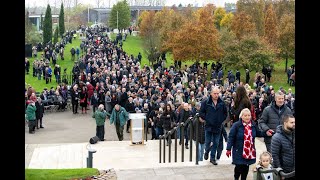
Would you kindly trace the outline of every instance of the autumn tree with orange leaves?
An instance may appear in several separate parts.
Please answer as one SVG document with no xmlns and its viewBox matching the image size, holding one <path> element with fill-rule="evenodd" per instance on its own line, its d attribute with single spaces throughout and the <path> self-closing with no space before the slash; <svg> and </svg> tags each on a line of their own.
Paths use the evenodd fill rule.
<svg viewBox="0 0 320 180">
<path fill-rule="evenodd" d="M 167 46 L 167 43 L 170 38 L 174 36 L 174 32 L 178 31 L 185 22 L 186 20 L 181 13 L 174 11 L 173 9 L 163 8 L 162 10 L 157 12 L 154 19 L 155 21 L 155 27 L 158 31 L 160 38 L 160 49 L 158 49 L 162 52 L 165 52 L 170 51 L 170 47 Z"/>
<path fill-rule="evenodd" d="M 256 31 L 255 26 L 252 20 L 251 16 L 242 11 L 243 12 L 237 12 L 232 21 L 231 28 L 232 30 L 235 34 L 239 41 L 240 40 L 241 40 L 244 35 L 254 34 Z"/>
<path fill-rule="evenodd" d="M 196 13 L 193 14 L 195 20 L 191 21 L 187 21 L 168 41 L 168 46 L 172 49 L 172 53 L 175 60 L 184 61 L 192 60 L 195 61 L 205 61 L 211 59 L 219 59 L 222 54 L 222 50 L 219 46 L 219 40 L 218 31 L 215 26 L 214 21 L 213 14 L 213 10 L 214 6 L 209 5 L 199 9 Z"/>
<path fill-rule="evenodd" d="M 160 41 L 159 30 L 156 25 L 155 20 L 155 12 L 153 11 L 144 11 L 141 15 L 141 21 L 139 25 L 140 33 L 141 36 L 143 40 L 143 44 L 144 50 L 147 56 L 148 56 L 149 62 L 151 62 L 153 64 L 157 59 L 159 52 L 158 50 L 160 46 Z"/>
<path fill-rule="evenodd" d="M 276 15 L 273 9 L 273 8 L 272 4 L 270 4 L 267 9 L 265 17 L 265 32 L 264 37 L 269 44 L 276 48 L 276 47 L 278 43 L 279 37 L 278 39 L 277 22 Z"/>
</svg>

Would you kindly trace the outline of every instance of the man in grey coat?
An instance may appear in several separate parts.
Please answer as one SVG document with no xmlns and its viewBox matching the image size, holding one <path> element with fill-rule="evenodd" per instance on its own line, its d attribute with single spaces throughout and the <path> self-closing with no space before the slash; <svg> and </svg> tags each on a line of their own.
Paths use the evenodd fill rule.
<svg viewBox="0 0 320 180">
<path fill-rule="evenodd" d="M 268 137 L 264 137 L 264 141 L 268 152 L 271 152 L 271 140 L 272 136 L 269 136 L 275 133 L 277 126 L 283 124 L 282 119 L 283 116 L 290 114 L 292 115 L 292 112 L 289 107 L 287 107 L 284 103 L 284 97 L 285 95 L 281 92 L 277 92 L 275 95 L 275 102 L 273 102 L 263 110 L 262 114 L 259 120 L 258 119 L 259 126 L 263 132 L 267 132 Z M 270 130 L 270 131 L 267 130 L 271 129 Z"/>
<path fill-rule="evenodd" d="M 273 162 L 273 167 L 276 168 L 282 168 L 285 173 L 289 173 L 293 171 L 295 171 L 295 117 L 292 115 L 285 115 L 283 118 L 283 125 L 279 125 L 277 128 L 276 132 L 272 138 L 271 145 L 272 154 Z M 286 178 L 286 180 L 289 179 L 295 179 L 295 177 L 290 177 L 292 178 Z"/>
</svg>

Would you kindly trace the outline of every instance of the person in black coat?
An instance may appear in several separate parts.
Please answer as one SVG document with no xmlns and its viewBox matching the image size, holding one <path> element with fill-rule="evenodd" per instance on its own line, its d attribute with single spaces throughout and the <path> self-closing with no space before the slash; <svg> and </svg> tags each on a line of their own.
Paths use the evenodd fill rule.
<svg viewBox="0 0 320 180">
<path fill-rule="evenodd" d="M 78 89 L 78 85 L 77 84 L 73 86 L 71 92 L 71 99 L 73 114 L 77 114 L 78 107 L 79 101 L 78 103 L 79 99 L 79 93 L 77 89 Z"/>
<path fill-rule="evenodd" d="M 132 97 L 128 98 L 128 99 L 125 105 L 125 108 L 128 113 L 136 113 L 133 101 L 133 98 Z M 130 118 L 127 122 L 126 127 L 126 132 L 129 133 L 131 132 L 129 131 L 131 120 Z"/>
<path fill-rule="evenodd" d="M 240 83 L 240 77 L 241 75 L 239 70 L 237 68 L 235 76 L 237 81 L 238 81 L 239 85 Z"/>
<path fill-rule="evenodd" d="M 234 123 L 239 120 L 239 115 L 242 109 L 246 108 L 251 109 L 251 103 L 246 91 L 247 90 L 243 87 L 245 86 L 239 86 L 236 91 L 236 96 L 234 100 L 234 104 L 231 104 L 231 111 L 234 116 L 234 119 L 232 123 Z"/>
<path fill-rule="evenodd" d="M 250 71 L 247 69 L 245 70 L 246 74 L 246 81 L 245 79 L 246 84 L 249 84 L 250 76 Z"/>
<path fill-rule="evenodd" d="M 282 168 L 285 173 L 289 173 L 293 171 L 295 171 L 295 117 L 291 114 L 283 116 L 283 125 L 281 125 L 277 126 L 276 132 L 273 136 L 271 142 L 271 150 L 273 161 L 273 167 L 276 168 Z M 291 177 L 293 178 L 286 178 L 286 180 L 289 179 L 295 179 L 295 177 Z"/>
<path fill-rule="evenodd" d="M 183 108 L 180 112 L 179 114 L 179 118 L 177 118 L 179 123 L 184 123 L 188 120 L 187 119 L 193 116 L 193 114 L 190 109 L 188 103 L 184 103 L 182 104 Z M 184 128 L 184 137 L 181 137 L 182 133 L 180 131 L 178 134 L 180 133 L 180 139 L 179 143 L 181 146 L 181 139 L 184 138 L 185 138 L 185 148 L 188 149 L 189 149 L 188 145 L 189 141 L 188 128 L 188 123 Z"/>
<path fill-rule="evenodd" d="M 95 112 L 96 108 L 98 108 L 99 104 L 99 98 L 97 92 L 98 91 L 94 91 L 94 93 L 92 97 L 91 95 L 90 104 L 92 105 L 93 111 L 93 115 Z"/>
<path fill-rule="evenodd" d="M 199 161 L 203 161 L 203 156 L 205 149 L 205 121 L 200 118 L 199 117 L 197 113 L 199 113 L 201 107 L 201 103 L 199 102 L 197 102 L 195 106 L 195 114 L 193 122 L 193 128 L 194 126 L 193 135 L 193 139 L 196 144 L 196 137 L 198 134 L 199 147 L 199 155 L 198 159 Z M 196 121 L 199 121 L 198 128 L 198 133 L 197 135 L 196 132 Z"/>
<path fill-rule="evenodd" d="M 36 126 L 38 130 L 39 128 L 39 121 L 40 123 L 40 128 L 44 128 L 42 122 L 42 120 L 44 112 L 44 106 L 42 102 L 40 101 L 42 101 L 41 98 L 37 98 L 37 101 L 35 102 L 36 110 Z"/>
<path fill-rule="evenodd" d="M 273 102 L 263 110 L 261 117 L 258 119 L 259 127 L 265 132 L 269 130 L 271 130 L 271 136 L 276 130 L 278 125 L 279 125 L 283 124 L 282 119 L 283 116 L 290 114 L 292 114 L 292 112 L 288 106 L 284 104 L 284 94 L 278 91 L 275 95 L 275 102 Z M 266 147 L 267 151 L 271 153 L 271 137 L 265 137 L 264 140 Z"/>
<path fill-rule="evenodd" d="M 162 121 L 163 125 L 162 125 L 164 132 L 165 135 L 168 131 L 172 130 L 172 129 L 175 125 L 176 117 L 173 110 L 172 109 L 171 105 L 169 104 L 168 103 L 165 107 L 163 114 L 162 113 L 160 117 L 160 121 Z M 166 139 L 167 141 L 167 145 L 171 143 L 171 141 L 169 141 L 169 135 Z"/>
<path fill-rule="evenodd" d="M 255 141 L 255 137 L 265 137 L 266 133 L 260 130 L 256 124 L 251 120 L 251 113 L 250 109 L 246 108 L 240 112 L 239 121 L 233 124 L 230 131 L 226 150 L 227 150 L 226 154 L 228 158 L 232 155 L 232 162 L 235 166 L 234 173 L 234 179 L 239 180 L 240 175 L 242 180 L 246 180 L 250 165 L 256 163 L 256 154 Z M 232 153 L 231 152 L 232 149 Z"/>
</svg>

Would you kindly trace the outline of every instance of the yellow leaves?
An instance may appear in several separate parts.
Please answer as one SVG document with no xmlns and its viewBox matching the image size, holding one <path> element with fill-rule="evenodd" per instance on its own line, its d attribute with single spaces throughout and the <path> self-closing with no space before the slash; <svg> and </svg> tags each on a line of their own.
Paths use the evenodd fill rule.
<svg viewBox="0 0 320 180">
<path fill-rule="evenodd" d="M 220 23 L 222 19 L 223 19 L 226 14 L 226 12 L 224 8 L 219 8 L 221 7 L 217 8 L 214 12 L 214 22 L 216 26 L 216 27 L 220 29 Z"/>
<path fill-rule="evenodd" d="M 226 27 L 228 30 L 231 26 L 232 20 L 234 17 L 234 16 L 231 12 L 227 14 L 222 18 L 222 20 L 220 22 L 220 27 Z"/>
</svg>

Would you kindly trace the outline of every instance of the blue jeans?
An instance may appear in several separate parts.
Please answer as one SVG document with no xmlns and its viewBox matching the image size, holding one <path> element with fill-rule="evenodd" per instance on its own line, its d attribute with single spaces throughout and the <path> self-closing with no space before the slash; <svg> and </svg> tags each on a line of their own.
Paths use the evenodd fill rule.
<svg viewBox="0 0 320 180">
<path fill-rule="evenodd" d="M 162 135 L 163 135 L 163 128 L 161 127 L 156 127 L 155 132 L 156 130 L 156 139 L 159 139 L 159 136 Z"/>
<path fill-rule="evenodd" d="M 205 148 L 205 144 L 200 144 L 199 142 L 199 149 L 198 147 L 199 153 L 199 158 L 198 156 L 199 161 L 203 161 L 203 156 Z M 195 144 L 196 147 L 196 141 L 193 141 Z"/>
<path fill-rule="evenodd" d="M 179 129 L 179 131 L 178 136 L 180 141 L 178 142 L 181 142 L 181 139 L 184 138 L 186 138 L 184 140 L 184 144 L 187 145 L 188 145 L 189 141 L 189 136 L 188 135 L 189 129 L 188 131 L 188 126 L 187 126 L 185 127 L 184 128 L 184 137 L 181 137 L 182 133 L 180 131 L 181 127 L 177 129 Z"/>
<path fill-rule="evenodd" d="M 205 147 L 206 153 L 209 153 L 211 150 L 210 156 L 210 160 L 216 160 L 215 157 L 218 146 L 221 133 L 222 132 L 214 133 L 211 131 L 207 131 L 206 129 L 205 134 Z M 212 146 L 210 150 L 210 144 L 212 141 Z"/>
<path fill-rule="evenodd" d="M 220 137 L 220 138 L 217 150 L 216 158 L 219 159 L 220 159 L 224 146 L 223 137 Z"/>
</svg>

